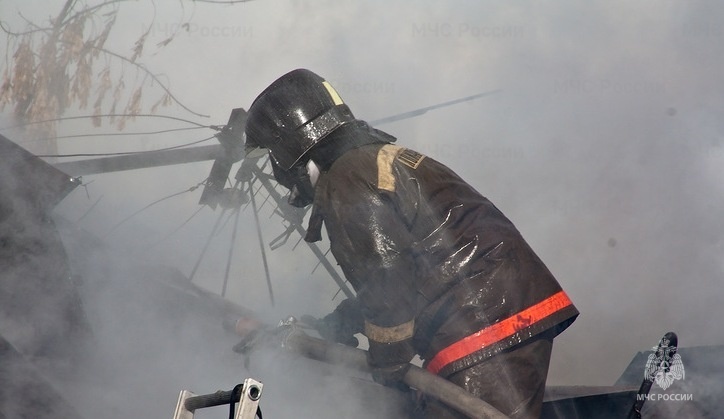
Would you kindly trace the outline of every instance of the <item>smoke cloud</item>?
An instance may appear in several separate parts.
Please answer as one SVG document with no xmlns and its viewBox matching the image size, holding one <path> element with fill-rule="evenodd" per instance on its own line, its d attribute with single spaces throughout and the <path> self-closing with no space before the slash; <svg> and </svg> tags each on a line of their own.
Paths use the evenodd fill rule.
<svg viewBox="0 0 724 419">
<path fill-rule="evenodd" d="M 123 3 L 108 47 L 130 52 L 134 42 L 146 29 L 153 44 L 176 35 L 164 49 L 149 47 L 139 60 L 156 74 L 163 74 L 181 100 L 211 117 L 200 119 L 173 105 L 162 112 L 223 126 L 232 108 L 249 106 L 256 95 L 278 76 L 298 66 L 309 68 L 328 78 L 359 118 L 371 120 L 477 93 L 501 89 L 492 95 L 379 127 L 398 138 L 398 143 L 427 154 L 454 169 L 506 213 L 559 280 L 582 313 L 575 323 L 555 340 L 549 385 L 613 385 L 636 353 L 653 347 L 667 330 L 677 332 L 681 346 L 722 345 L 724 330 L 715 323 L 723 316 L 723 187 L 722 58 L 718 51 L 724 37 L 724 5 L 705 0 L 550 2 L 380 2 L 324 1 L 313 4 L 288 0 L 219 6 L 209 4 L 157 5 L 155 20 L 150 5 Z M 208 313 L 203 315 L 170 297 L 168 302 L 155 299 L 156 281 L 142 279 L 149 266 L 167 266 L 178 271 L 158 277 L 188 277 L 221 210 L 202 209 L 197 216 L 199 189 L 159 202 L 116 227 L 126 217 L 160 199 L 191 188 L 208 177 L 211 161 L 186 165 L 88 176 L 56 209 L 56 219 L 66 219 L 61 233 L 75 271 L 82 272 L 85 309 L 94 337 L 86 367 L 68 385 L 72 400 L 94 399 L 78 408 L 86 417 L 170 416 L 179 389 L 208 392 L 232 387 L 249 375 L 266 384 L 262 404 L 272 417 L 311 417 L 326 410 L 332 418 L 352 412 L 360 417 L 377 417 L 353 394 L 359 383 L 310 362 L 281 355 L 262 354 L 247 372 L 239 356 L 230 351 L 235 342 Z M 326 315 L 342 298 L 332 280 L 295 235 L 277 251 L 266 248 L 276 305 L 270 304 L 252 212 L 248 208 L 242 213 L 226 297 L 272 324 L 290 314 Z M 214 132 L 188 131 L 169 134 L 58 140 L 60 153 L 158 149 L 204 138 Z M 203 290 L 221 293 L 233 218 L 212 241 L 192 281 Z M 3 17 L 15 30 L 25 25 L 19 15 L 40 21 L 35 2 L 3 2 Z M 265 243 L 286 230 L 267 202 L 259 214 Z M 110 132 L 111 127 L 91 128 L 89 122 L 61 122 L 59 135 Z M 179 127 L 173 122 L 139 118 L 125 129 L 142 132 Z M 33 140 L 18 130 L 0 131 L 30 149 Z M 13 125 L 6 108 L 2 127 Z"/>
</svg>

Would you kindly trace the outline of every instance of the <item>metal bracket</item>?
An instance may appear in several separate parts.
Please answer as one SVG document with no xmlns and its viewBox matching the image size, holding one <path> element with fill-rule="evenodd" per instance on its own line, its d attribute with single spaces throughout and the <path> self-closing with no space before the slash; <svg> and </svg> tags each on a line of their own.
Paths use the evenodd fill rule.
<svg viewBox="0 0 724 419">
<path fill-rule="evenodd" d="M 236 412 L 235 419 L 254 419 L 258 410 L 259 400 L 261 396 L 263 385 L 259 382 L 248 377 L 244 382 L 242 395 Z"/>
<path fill-rule="evenodd" d="M 186 390 L 180 392 L 173 419 L 193 419 L 194 413 L 197 409 L 229 404 L 238 402 L 232 399 L 232 395 L 233 391 L 218 391 L 214 393 L 203 395 L 198 395 Z M 263 387 L 262 383 L 248 377 L 244 382 L 234 419 L 255 419 L 258 409 Z"/>
</svg>

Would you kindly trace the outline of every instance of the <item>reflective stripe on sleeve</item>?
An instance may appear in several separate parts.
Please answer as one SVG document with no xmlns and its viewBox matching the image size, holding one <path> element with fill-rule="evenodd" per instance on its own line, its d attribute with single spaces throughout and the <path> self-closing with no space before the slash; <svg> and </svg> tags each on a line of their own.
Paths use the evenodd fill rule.
<svg viewBox="0 0 724 419">
<path fill-rule="evenodd" d="M 376 342 L 385 343 L 391 343 L 403 341 L 412 337 L 414 333 L 414 319 L 410 321 L 396 326 L 388 327 L 381 327 L 365 321 L 365 329 L 364 333 L 367 338 Z"/>
<path fill-rule="evenodd" d="M 465 337 L 443 349 L 434 356 L 426 368 L 433 373 L 437 373 L 447 365 L 464 357 L 513 335 L 517 332 L 573 304 L 563 290 L 559 292 L 527 308 L 512 316 Z"/>
</svg>

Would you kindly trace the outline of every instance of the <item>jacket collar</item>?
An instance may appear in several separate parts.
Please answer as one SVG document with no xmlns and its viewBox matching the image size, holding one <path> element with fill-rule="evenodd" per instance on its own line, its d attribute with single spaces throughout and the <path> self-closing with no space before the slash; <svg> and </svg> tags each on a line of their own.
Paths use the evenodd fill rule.
<svg viewBox="0 0 724 419">
<path fill-rule="evenodd" d="M 357 120 L 342 126 L 326 137 L 316 146 L 309 153 L 309 158 L 319 167 L 322 172 L 326 172 L 338 158 L 348 151 L 365 145 L 379 143 L 389 143 L 394 142 L 396 138 L 382 131 L 373 128 L 364 121 Z"/>
</svg>

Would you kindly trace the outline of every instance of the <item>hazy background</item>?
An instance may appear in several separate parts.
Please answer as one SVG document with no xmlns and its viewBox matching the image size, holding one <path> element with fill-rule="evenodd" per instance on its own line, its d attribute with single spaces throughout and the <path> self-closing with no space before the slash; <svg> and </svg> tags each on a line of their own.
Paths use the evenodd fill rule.
<svg viewBox="0 0 724 419">
<path fill-rule="evenodd" d="M 724 58 L 724 3 L 713 1 L 449 1 L 261 1 L 223 5 L 177 1 L 120 3 L 118 21 L 107 46 L 128 54 L 139 35 L 151 28 L 141 63 L 164 79 L 184 105 L 210 118 L 195 117 L 174 104 L 158 112 L 209 124 L 225 124 L 232 107 L 248 107 L 256 95 L 282 73 L 303 66 L 327 77 L 359 118 L 370 120 L 498 88 L 497 94 L 380 127 L 398 137 L 398 143 L 418 150 L 452 167 L 509 216 L 555 275 L 580 310 L 582 315 L 555 343 L 548 384 L 612 385 L 637 351 L 653 347 L 667 330 L 677 332 L 681 346 L 724 344 L 723 274 L 724 140 Z M 207 208 L 167 240 L 157 243 L 197 211 L 200 189 L 163 201 L 114 229 L 115 225 L 153 201 L 190 188 L 208 177 L 211 161 L 189 165 L 91 176 L 57 208 L 57 213 L 99 236 L 130 258 L 168 264 L 189 274 L 218 215 Z M 312 274 L 316 261 L 303 243 L 292 251 L 296 236 L 283 248 L 268 253 L 277 305 L 269 306 L 252 213 L 249 208 L 243 214 L 227 297 L 273 322 L 290 314 L 327 314 L 341 299 L 336 286 L 320 267 Z M 201 139 L 213 134 L 209 129 L 171 134 L 58 140 L 60 153 L 150 150 Z M 64 1 L 5 1 L 0 1 L 1 18 L 18 30 L 27 27 L 22 17 L 42 23 L 58 13 Z M 193 282 L 220 293 L 232 221 L 213 243 Z M 167 121 L 140 118 L 127 124 L 128 133 L 187 126 Z M 267 203 L 261 218 L 266 243 L 284 230 Z M 112 126 L 94 130 L 89 122 L 62 123 L 60 135 L 113 132 Z M 146 87 L 144 111 L 163 93 Z M 1 130 L 7 136 L 30 148 L 19 130 Z M 162 50 L 154 46 L 170 36 L 189 21 Z M 5 109 L 0 126 L 11 126 L 10 111 Z M 129 80 L 136 71 L 125 65 Z"/>
</svg>

